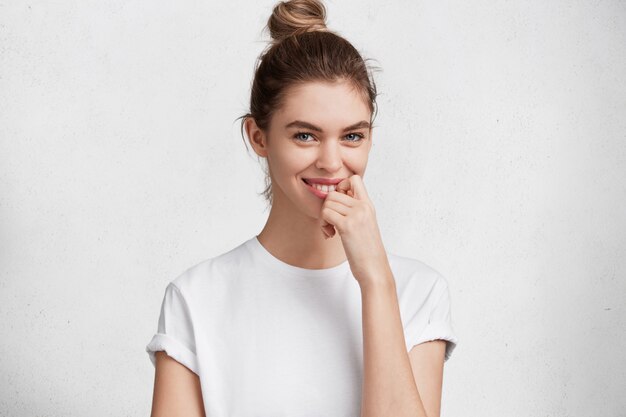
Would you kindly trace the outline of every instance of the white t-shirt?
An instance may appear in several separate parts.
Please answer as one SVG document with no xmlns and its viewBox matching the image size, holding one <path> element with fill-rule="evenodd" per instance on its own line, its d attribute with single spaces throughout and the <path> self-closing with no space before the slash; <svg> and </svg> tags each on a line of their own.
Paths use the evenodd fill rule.
<svg viewBox="0 0 626 417">
<path fill-rule="evenodd" d="M 151 361 L 155 365 L 155 351 L 163 351 L 199 376 L 205 411 L 209 417 L 245 417 L 360 416 L 363 361 L 361 294 L 360 288 L 350 269 L 348 261 L 328 269 L 305 269 L 288 264 L 273 256 L 255 236 L 229 251 L 192 266 L 167 285 L 161 308 L 157 332 L 146 347 Z M 395 279 L 407 352 L 416 344 L 437 339 L 446 340 L 446 361 L 456 346 L 457 340 L 451 321 L 451 307 L 447 280 L 436 271 L 420 261 L 386 252 Z"/>
</svg>

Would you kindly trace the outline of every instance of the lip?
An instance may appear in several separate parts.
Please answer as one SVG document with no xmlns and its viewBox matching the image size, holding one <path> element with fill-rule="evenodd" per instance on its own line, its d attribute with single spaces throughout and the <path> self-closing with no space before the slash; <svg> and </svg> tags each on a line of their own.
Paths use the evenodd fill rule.
<svg viewBox="0 0 626 417">
<path fill-rule="evenodd" d="M 345 179 L 343 178 L 303 178 L 304 181 L 308 183 L 313 183 L 325 185 L 335 185 L 339 183 Z"/>
<path fill-rule="evenodd" d="M 302 181 L 309 191 L 317 197 L 323 200 L 327 197 L 328 193 L 325 192 L 321 190 L 319 190 L 310 184 L 305 181 L 303 177 L 302 179 L 304 181 Z"/>
</svg>

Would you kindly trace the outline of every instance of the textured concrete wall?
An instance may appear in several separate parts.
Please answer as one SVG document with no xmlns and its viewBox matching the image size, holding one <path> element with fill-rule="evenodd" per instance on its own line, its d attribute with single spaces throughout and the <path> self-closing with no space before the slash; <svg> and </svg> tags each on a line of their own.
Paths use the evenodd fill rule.
<svg viewBox="0 0 626 417">
<path fill-rule="evenodd" d="M 444 375 L 443 416 L 605 416 L 625 416 L 626 349 L 626 4 L 621 1 L 386 2 L 328 1 L 328 25 L 351 40 L 364 55 L 378 60 L 379 113 L 366 181 L 388 250 L 423 260 L 443 273 L 450 283 L 453 322 L 461 340 Z M 267 214 L 261 199 L 262 173 L 256 159 L 246 153 L 235 118 L 245 113 L 254 62 L 268 38 L 261 31 L 274 2 L 55 1 L 11 1 L 0 4 L 0 335 L 0 416 L 148 416 L 155 372 L 143 348 L 155 330 L 164 285 L 190 265 L 227 250 L 260 231 Z"/>
</svg>

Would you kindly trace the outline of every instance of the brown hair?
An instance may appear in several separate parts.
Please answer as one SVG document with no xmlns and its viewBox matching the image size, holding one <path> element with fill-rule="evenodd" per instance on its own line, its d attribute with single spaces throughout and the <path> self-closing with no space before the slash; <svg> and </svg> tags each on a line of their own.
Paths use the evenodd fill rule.
<svg viewBox="0 0 626 417">
<path fill-rule="evenodd" d="M 324 81 L 333 82 L 346 80 L 361 94 L 372 112 L 372 122 L 377 111 L 376 101 L 377 93 L 371 71 L 378 67 L 368 67 L 361 55 L 349 41 L 327 29 L 325 21 L 327 12 L 321 0 L 291 0 L 278 2 L 275 6 L 266 26 L 269 30 L 272 41 L 257 59 L 250 97 L 250 112 L 240 117 L 242 138 L 245 121 L 249 117 L 253 118 L 260 129 L 267 132 L 273 115 L 281 106 L 287 89 L 295 85 L 313 81 Z M 261 193 L 271 207 L 272 201 L 272 185 L 268 170 L 264 168 L 266 189 Z"/>
</svg>

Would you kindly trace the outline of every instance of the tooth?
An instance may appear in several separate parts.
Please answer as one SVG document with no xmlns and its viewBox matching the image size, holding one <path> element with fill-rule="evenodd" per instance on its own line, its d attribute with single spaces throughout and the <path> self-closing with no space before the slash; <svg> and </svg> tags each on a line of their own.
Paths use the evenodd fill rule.
<svg viewBox="0 0 626 417">
<path fill-rule="evenodd" d="M 336 187 L 335 185 L 326 185 L 316 184 L 312 184 L 312 186 L 321 191 L 327 193 L 331 191 L 335 191 Z"/>
</svg>

